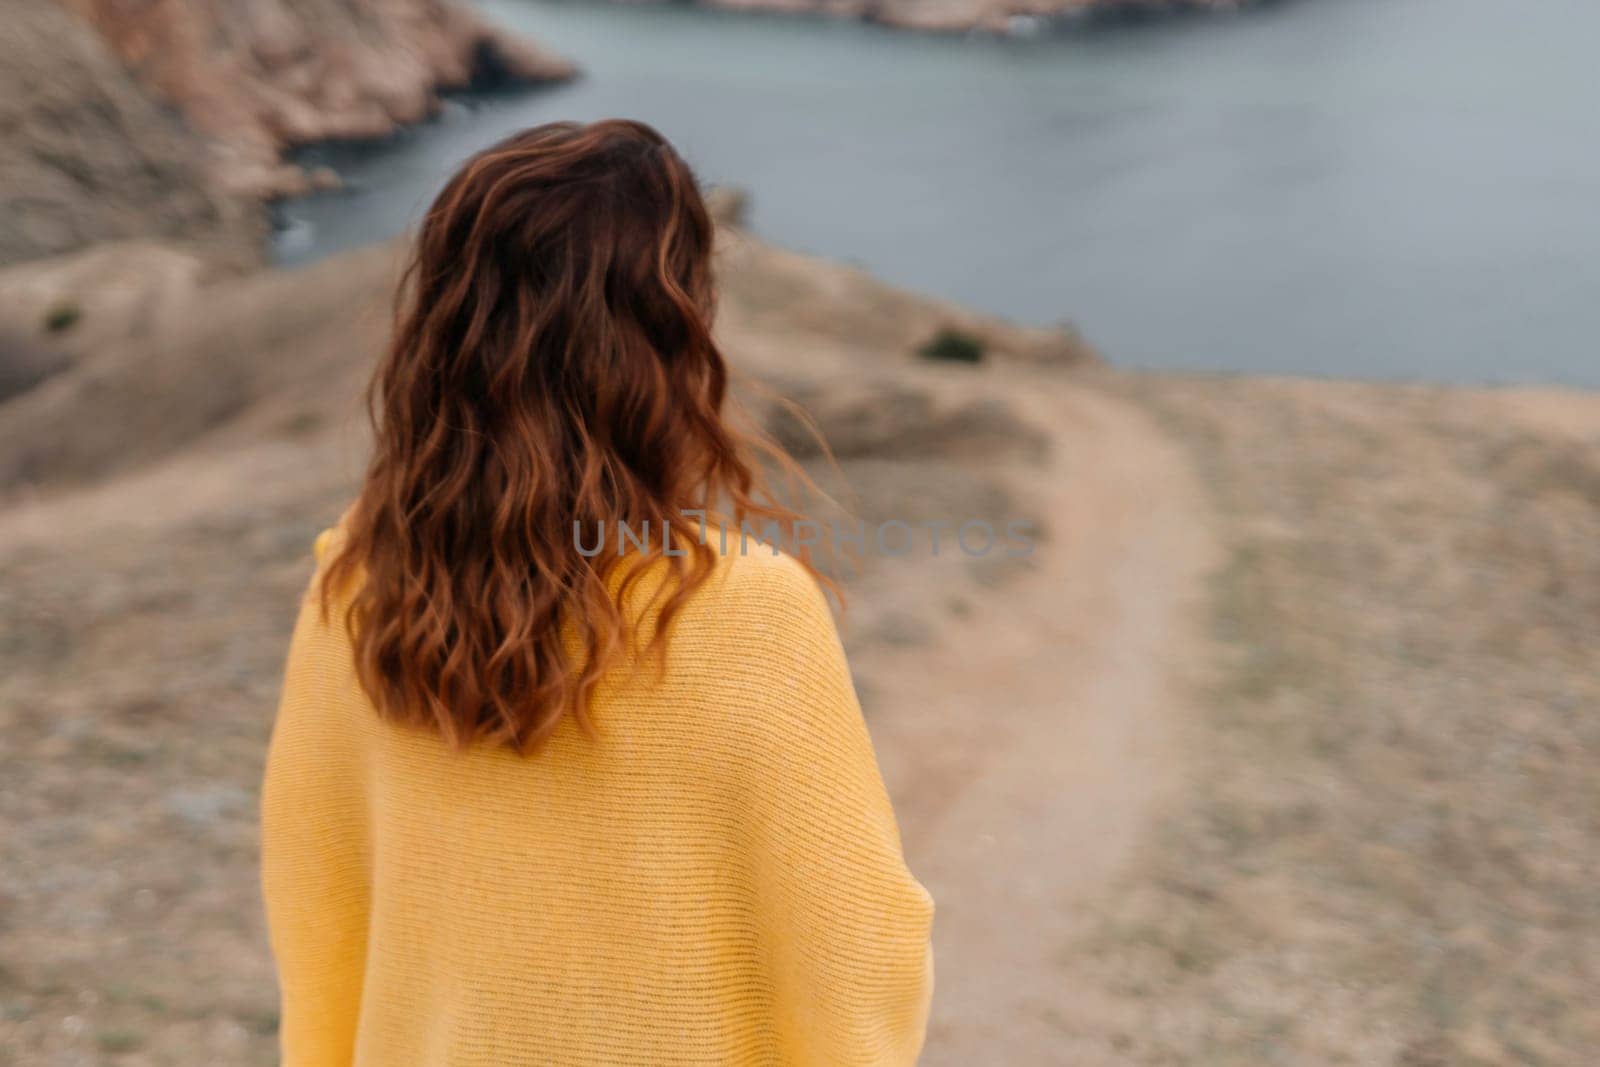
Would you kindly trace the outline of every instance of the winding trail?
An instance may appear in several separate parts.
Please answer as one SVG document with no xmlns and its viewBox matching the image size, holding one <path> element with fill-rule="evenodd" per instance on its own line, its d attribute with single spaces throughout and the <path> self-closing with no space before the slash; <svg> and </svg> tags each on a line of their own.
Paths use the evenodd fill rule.
<svg viewBox="0 0 1600 1067">
<path fill-rule="evenodd" d="M 1050 533 L 1035 549 L 1037 570 L 941 632 L 934 648 L 868 650 L 859 660 L 884 693 L 871 710 L 886 777 L 899 805 L 909 861 L 936 898 L 937 991 L 924 1065 L 1082 1063 L 1072 1052 L 1073 1019 L 1096 1010 L 1089 991 L 1066 988 L 1062 964 L 1096 895 L 1109 892 L 1155 811 L 1184 771 L 1171 743 L 1204 650 L 1198 608 L 1214 551 L 1205 502 L 1184 453 L 1132 406 L 1076 379 L 1042 391 L 1038 377 L 1008 381 L 1002 373 L 996 382 L 1020 412 L 1053 434 L 1052 458 L 1025 488 Z"/>
</svg>

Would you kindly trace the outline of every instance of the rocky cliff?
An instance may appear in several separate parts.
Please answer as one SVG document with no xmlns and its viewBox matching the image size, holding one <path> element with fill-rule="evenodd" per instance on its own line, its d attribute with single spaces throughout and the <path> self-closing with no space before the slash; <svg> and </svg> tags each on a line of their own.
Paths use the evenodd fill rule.
<svg viewBox="0 0 1600 1067">
<path fill-rule="evenodd" d="M 0 43 L 0 263 L 53 255 L 105 240 L 136 237 L 167 238 L 234 262 L 252 260 L 265 226 L 258 205 L 224 192 L 211 179 L 205 145 L 145 93 L 104 44 L 52 0 L 9 0 Z"/>
<path fill-rule="evenodd" d="M 457 0 L 94 0 L 58 0 L 93 25 L 144 85 L 214 144 L 215 170 L 224 187 L 270 197 L 302 192 L 307 178 L 280 158 L 286 147 L 327 139 L 376 137 L 434 114 L 442 91 L 492 83 L 560 80 L 575 73 L 570 63 L 488 24 Z"/>
<path fill-rule="evenodd" d="M 286 148 L 322 139 L 376 137 L 433 114 L 441 92 L 459 88 L 570 77 L 571 64 L 483 22 L 471 9 L 450 0 L 9 0 L 0 34 L 0 264 L 56 255 L 108 240 L 155 238 L 178 242 L 211 262 L 241 267 L 258 261 L 266 225 L 260 200 L 302 192 L 316 179 L 283 159 Z"/>
</svg>

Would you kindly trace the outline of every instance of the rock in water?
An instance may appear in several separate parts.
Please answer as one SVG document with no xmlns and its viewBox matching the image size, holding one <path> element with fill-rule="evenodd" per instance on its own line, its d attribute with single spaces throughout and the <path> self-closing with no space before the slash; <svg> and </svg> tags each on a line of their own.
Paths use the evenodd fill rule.
<svg viewBox="0 0 1600 1067">
<path fill-rule="evenodd" d="M 711 6 L 782 12 L 812 12 L 833 16 L 863 19 L 886 25 L 933 32 L 960 32 L 983 30 L 1009 36 L 1032 36 L 1045 31 L 1051 23 L 1094 17 L 1133 17 L 1186 8 L 1236 10 L 1249 0 L 699 0 Z"/>
</svg>

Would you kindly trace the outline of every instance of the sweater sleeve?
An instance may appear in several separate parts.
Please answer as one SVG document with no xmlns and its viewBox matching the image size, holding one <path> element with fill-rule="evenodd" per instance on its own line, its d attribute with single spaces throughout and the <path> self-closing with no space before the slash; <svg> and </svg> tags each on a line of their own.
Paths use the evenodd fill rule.
<svg viewBox="0 0 1600 1067">
<path fill-rule="evenodd" d="M 353 1060 L 365 962 L 369 898 L 368 833 L 360 746 L 342 712 L 350 699 L 344 689 L 353 685 L 335 611 L 324 624 L 316 594 L 307 594 L 292 638 L 279 710 L 270 745 L 261 800 L 262 880 L 271 942 L 279 975 L 281 1067 L 349 1067 Z M 320 558 L 327 535 L 317 539 Z"/>
<path fill-rule="evenodd" d="M 795 563 L 766 566 L 755 611 L 766 616 L 766 633 L 748 633 L 762 649 L 741 701 L 754 712 L 753 776 L 748 796 L 754 868 L 760 893 L 783 1062 L 804 1067 L 908 1067 L 916 1062 L 923 1043 L 933 982 L 930 934 L 934 904 L 904 863 L 899 833 L 831 614 L 817 584 Z M 727 620 L 745 626 L 763 624 L 747 618 Z"/>
</svg>

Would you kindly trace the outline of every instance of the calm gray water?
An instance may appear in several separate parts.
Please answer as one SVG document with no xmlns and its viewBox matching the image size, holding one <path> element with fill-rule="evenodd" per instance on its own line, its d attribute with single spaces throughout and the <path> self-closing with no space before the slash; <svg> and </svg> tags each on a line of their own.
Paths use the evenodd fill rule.
<svg viewBox="0 0 1600 1067">
<path fill-rule="evenodd" d="M 926 37 L 848 23 L 723 14 L 680 6 L 637 7 L 527 0 L 487 0 L 487 12 L 577 58 L 588 76 L 574 85 L 452 105 L 442 120 L 375 146 L 318 150 L 350 181 L 350 191 L 290 203 L 278 253 L 292 263 L 397 232 L 414 222 L 449 170 L 469 152 L 523 125 L 560 118 L 643 117 L 676 141 L 706 179 L 749 188 L 754 230 L 782 245 L 861 263 L 891 281 L 1034 323 L 1071 320 L 1114 361 L 1125 365 L 1459 381 L 1555 381 L 1600 386 L 1600 99 L 1596 92 L 1600 5 L 1593 0 L 1298 0 L 1231 17 L 1191 18 L 1020 41 Z"/>
</svg>

